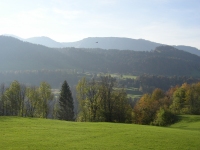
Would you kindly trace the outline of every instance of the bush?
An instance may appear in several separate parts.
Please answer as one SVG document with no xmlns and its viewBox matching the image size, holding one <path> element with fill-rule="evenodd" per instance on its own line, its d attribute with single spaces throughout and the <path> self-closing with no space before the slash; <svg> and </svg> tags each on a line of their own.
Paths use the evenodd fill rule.
<svg viewBox="0 0 200 150">
<path fill-rule="evenodd" d="M 162 108 L 160 108 L 156 115 L 154 122 L 152 123 L 153 125 L 162 126 L 166 126 L 172 124 L 176 122 L 177 118 L 175 114 L 168 110 L 166 110 Z"/>
</svg>

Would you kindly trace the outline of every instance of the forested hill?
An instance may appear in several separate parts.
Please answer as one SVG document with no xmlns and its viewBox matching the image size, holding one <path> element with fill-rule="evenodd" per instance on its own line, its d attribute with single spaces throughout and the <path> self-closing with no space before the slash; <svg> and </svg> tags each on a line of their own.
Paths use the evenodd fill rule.
<svg viewBox="0 0 200 150">
<path fill-rule="evenodd" d="M 34 37 L 26 39 L 23 39 L 14 35 L 4 35 L 6 36 L 10 36 L 19 39 L 23 41 L 29 42 L 34 44 L 38 44 L 49 47 L 54 48 L 74 47 L 77 48 L 92 48 L 111 49 L 125 50 L 144 51 L 149 51 L 153 50 L 157 47 L 163 45 L 167 45 L 167 43 L 165 44 L 158 43 L 142 39 L 135 39 L 119 37 L 91 37 L 85 38 L 79 41 L 73 42 L 58 42 L 54 40 L 47 37 L 41 36 L 43 37 Z M 200 56 L 200 50 L 197 49 L 197 48 L 189 46 L 179 45 L 177 46 L 173 45 L 174 48 L 195 54 Z"/>
<path fill-rule="evenodd" d="M 64 56 L 59 52 L 55 49 L 46 47 L 41 45 L 32 44 L 27 42 L 24 42 L 15 38 L 4 36 L 0 36 L 0 70 L 2 71 L 17 70 L 28 70 L 49 69 L 49 70 L 56 69 L 62 69 L 73 66 L 74 63 L 73 63 L 71 59 L 66 56 Z"/>
<path fill-rule="evenodd" d="M 76 42 L 61 43 L 66 47 L 84 48 L 93 48 L 110 49 L 127 50 L 144 51 L 149 51 L 157 47 L 158 46 L 163 45 L 161 44 L 149 41 L 142 39 L 121 38 L 119 37 L 90 37 Z"/>
<path fill-rule="evenodd" d="M 117 50 L 113 50 L 91 49 L 77 49 L 73 48 L 59 49 L 68 56 L 75 58 L 82 68 L 86 70 L 94 70 L 100 72 L 100 71 L 107 72 L 127 73 L 140 74 L 146 73 L 150 74 L 161 75 L 176 75 L 187 76 L 196 75 L 200 73 L 200 57 L 196 55 L 183 51 L 174 48 L 170 46 L 159 46 L 155 50 L 148 52 L 142 51 L 144 52 L 137 51 L 123 50 L 125 51 Z"/>
<path fill-rule="evenodd" d="M 147 74 L 162 75 L 179 75 L 183 76 L 200 75 L 200 57 L 196 55 L 183 51 L 174 48 L 169 46 L 161 46 L 152 51 L 147 52 L 143 51 L 119 50 L 88 49 L 68 48 L 57 49 L 49 48 L 39 45 L 31 44 L 27 42 L 23 42 L 14 38 L 2 36 L 0 36 L 0 71 L 19 70 L 35 70 L 46 69 L 50 70 L 61 69 L 77 69 L 81 70 L 98 72 L 119 73 L 132 73 L 136 75 L 147 73 Z"/>
<path fill-rule="evenodd" d="M 111 49 L 125 50 L 144 51 L 150 51 L 155 49 L 155 48 L 159 46 L 165 45 L 167 44 L 163 44 L 150 41 L 143 39 L 133 39 L 129 38 L 113 37 L 89 37 L 76 42 L 74 42 L 62 43 L 64 47 L 68 47 L 83 48 L 92 48 Z M 179 49 L 179 50 L 183 50 L 190 53 L 195 54 L 200 56 L 200 50 L 197 49 L 197 48 L 189 46 L 179 45 L 177 46 L 173 45 L 173 47 Z"/>
</svg>

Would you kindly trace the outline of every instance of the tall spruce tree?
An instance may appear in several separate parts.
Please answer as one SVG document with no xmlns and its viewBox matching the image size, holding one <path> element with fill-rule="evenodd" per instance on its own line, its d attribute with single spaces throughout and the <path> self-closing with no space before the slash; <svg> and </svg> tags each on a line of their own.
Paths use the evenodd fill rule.
<svg viewBox="0 0 200 150">
<path fill-rule="evenodd" d="M 60 108 L 58 112 L 58 118 L 61 120 L 66 120 L 70 121 L 74 120 L 74 107 L 72 94 L 69 86 L 66 80 L 65 80 L 63 84 L 60 92 L 59 101 Z"/>
</svg>

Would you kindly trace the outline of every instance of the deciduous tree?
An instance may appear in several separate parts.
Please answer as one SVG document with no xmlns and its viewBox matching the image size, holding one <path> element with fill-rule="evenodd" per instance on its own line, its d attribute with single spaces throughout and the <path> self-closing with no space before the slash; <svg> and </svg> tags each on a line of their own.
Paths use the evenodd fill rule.
<svg viewBox="0 0 200 150">
<path fill-rule="evenodd" d="M 49 106 L 48 108 L 49 100 L 50 102 L 53 98 L 53 95 L 51 91 L 51 87 L 48 83 L 44 82 L 41 82 L 40 87 L 39 85 L 39 89 L 40 101 L 41 99 L 40 103 L 41 109 L 40 107 L 41 112 L 41 116 L 44 118 L 47 118 L 48 116 Z"/>
</svg>

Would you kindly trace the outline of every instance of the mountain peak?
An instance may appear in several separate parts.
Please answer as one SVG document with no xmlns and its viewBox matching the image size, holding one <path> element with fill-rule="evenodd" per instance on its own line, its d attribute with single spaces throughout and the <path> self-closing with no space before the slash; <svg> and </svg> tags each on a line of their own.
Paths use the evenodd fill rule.
<svg viewBox="0 0 200 150">
<path fill-rule="evenodd" d="M 60 43 L 56 41 L 55 41 L 52 39 L 48 37 L 44 36 L 39 36 L 41 37 L 34 37 L 26 39 L 26 41 L 31 43 L 43 45 L 47 47 L 49 47 L 60 48 L 64 46 Z"/>
</svg>

